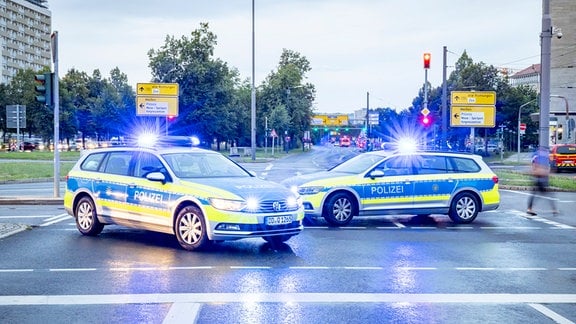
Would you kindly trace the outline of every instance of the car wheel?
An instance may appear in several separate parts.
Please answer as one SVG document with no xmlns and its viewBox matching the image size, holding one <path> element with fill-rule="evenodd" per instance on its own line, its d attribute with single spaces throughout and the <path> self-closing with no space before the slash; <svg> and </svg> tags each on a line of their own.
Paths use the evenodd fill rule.
<svg viewBox="0 0 576 324">
<path fill-rule="evenodd" d="M 344 226 L 350 223 L 353 217 L 354 209 L 354 203 L 349 194 L 343 193 L 336 193 L 328 199 L 324 206 L 323 212 L 323 216 L 330 226 Z"/>
<path fill-rule="evenodd" d="M 465 224 L 473 222 L 477 215 L 479 211 L 479 204 L 477 198 L 473 195 L 469 193 L 459 193 L 452 202 L 449 213 L 449 217 L 453 222 L 461 224 Z"/>
<path fill-rule="evenodd" d="M 185 249 L 191 251 L 200 250 L 208 246 L 210 242 L 207 236 L 207 231 L 204 217 L 201 211 L 196 206 L 186 206 L 179 211 L 175 223 L 175 235 L 180 245 Z"/>
<path fill-rule="evenodd" d="M 78 230 L 84 235 L 91 236 L 95 236 L 101 233 L 104 227 L 104 225 L 98 221 L 97 216 L 96 209 L 94 203 L 91 198 L 87 197 L 81 198 L 76 206 L 74 214 Z"/>
</svg>

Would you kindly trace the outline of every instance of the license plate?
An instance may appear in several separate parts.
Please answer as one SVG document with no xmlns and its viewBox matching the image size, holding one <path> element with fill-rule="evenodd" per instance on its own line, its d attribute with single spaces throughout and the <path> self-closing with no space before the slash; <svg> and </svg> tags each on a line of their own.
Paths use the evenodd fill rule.
<svg viewBox="0 0 576 324">
<path fill-rule="evenodd" d="M 290 216 L 270 216 L 272 217 L 267 217 L 265 220 L 266 225 L 280 225 L 292 223 L 292 217 Z"/>
</svg>

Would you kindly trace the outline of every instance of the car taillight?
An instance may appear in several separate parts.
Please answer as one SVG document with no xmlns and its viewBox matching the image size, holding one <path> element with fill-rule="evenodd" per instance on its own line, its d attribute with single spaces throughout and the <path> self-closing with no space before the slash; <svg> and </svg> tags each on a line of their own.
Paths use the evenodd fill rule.
<svg viewBox="0 0 576 324">
<path fill-rule="evenodd" d="M 492 177 L 492 181 L 496 184 L 497 184 L 499 180 L 498 178 L 499 177 L 495 175 L 495 176 Z"/>
</svg>

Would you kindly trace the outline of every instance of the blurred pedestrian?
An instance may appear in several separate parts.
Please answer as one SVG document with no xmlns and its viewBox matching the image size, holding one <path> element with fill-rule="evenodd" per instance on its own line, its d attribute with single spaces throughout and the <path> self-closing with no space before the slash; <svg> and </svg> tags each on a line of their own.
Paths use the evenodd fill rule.
<svg viewBox="0 0 576 324">
<path fill-rule="evenodd" d="M 550 202 L 554 215 L 558 215 L 558 210 L 556 207 L 555 199 L 549 195 L 550 192 L 548 188 L 550 167 L 549 162 L 549 152 L 547 147 L 539 147 L 532 159 L 532 166 L 531 171 L 533 178 L 533 188 L 530 196 L 528 200 L 528 206 L 527 213 L 530 215 L 536 215 L 537 213 L 533 211 L 532 207 L 536 196 L 539 193 L 545 196 Z"/>
</svg>

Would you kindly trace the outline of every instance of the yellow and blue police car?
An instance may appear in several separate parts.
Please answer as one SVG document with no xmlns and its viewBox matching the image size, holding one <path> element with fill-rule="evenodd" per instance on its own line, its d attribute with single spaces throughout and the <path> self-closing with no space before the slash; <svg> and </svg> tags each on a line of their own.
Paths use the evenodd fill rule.
<svg viewBox="0 0 576 324">
<path fill-rule="evenodd" d="M 282 185 L 260 179 L 220 153 L 195 147 L 170 146 L 165 143 L 151 147 L 113 147 L 86 151 L 67 175 L 64 205 L 67 212 L 75 219 L 78 230 L 84 235 L 93 236 L 100 234 L 106 224 L 114 224 L 171 234 L 175 236 L 180 245 L 187 250 L 205 249 L 211 242 L 259 237 L 273 244 L 284 242 L 302 231 L 304 214 L 301 198 Z"/>
<path fill-rule="evenodd" d="M 448 215 L 454 223 L 472 223 L 479 212 L 497 209 L 500 203 L 498 177 L 478 155 L 440 152 L 407 152 L 375 151 L 360 154 L 326 171 L 302 175 L 284 180 L 282 184 L 299 193 L 303 200 L 306 218 L 323 217 L 330 226 L 344 226 L 350 223 L 354 216 L 375 216 L 397 214 L 421 215 L 440 214 Z"/>
</svg>

